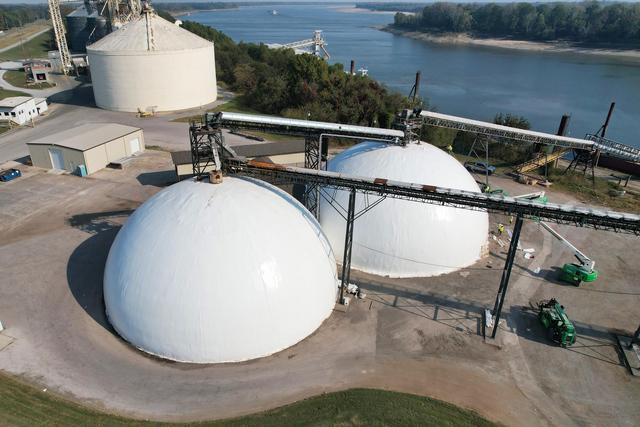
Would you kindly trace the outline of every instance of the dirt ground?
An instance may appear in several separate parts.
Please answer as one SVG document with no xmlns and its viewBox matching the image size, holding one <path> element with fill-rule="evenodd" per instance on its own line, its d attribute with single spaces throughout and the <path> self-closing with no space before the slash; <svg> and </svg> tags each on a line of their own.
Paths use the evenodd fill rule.
<svg viewBox="0 0 640 427">
<path fill-rule="evenodd" d="M 483 340 L 481 312 L 493 305 L 507 251 L 490 238 L 489 254 L 470 268 L 443 276 L 418 279 L 392 279 L 355 272 L 351 276 L 367 293 L 366 299 L 354 301 L 346 311 L 338 309 L 310 338 L 273 356 L 245 363 L 201 366 L 166 362 L 144 355 L 120 339 L 106 321 L 102 296 L 102 274 L 109 248 L 119 228 L 135 208 L 174 179 L 168 152 L 146 151 L 126 170 L 106 169 L 88 178 L 52 174 L 20 164 L 25 176 L 0 187 L 0 319 L 6 328 L 0 348 L 0 368 L 88 405 L 132 417 L 165 420 L 197 420 L 235 416 L 278 406 L 320 393 L 354 387 L 373 387 L 431 396 L 477 411 L 489 419 L 511 425 L 640 425 L 640 380 L 630 376 L 622 363 L 612 334 L 617 331 L 630 333 L 638 327 L 640 259 L 638 238 L 565 226 L 555 227 L 594 259 L 601 279 L 577 288 L 557 281 L 558 269 L 573 255 L 534 222 L 525 222 L 521 247 L 536 249 L 535 258 L 527 260 L 518 252 L 497 341 Z M 574 347 L 563 349 L 549 343 L 530 306 L 553 296 L 564 304 L 580 335 Z M 529 193 L 533 189 L 499 177 L 492 179 L 492 186 L 504 188 L 511 194 Z M 569 196 L 551 191 L 551 202 L 572 202 Z M 493 215 L 489 218 L 492 230 L 507 218 Z"/>
</svg>

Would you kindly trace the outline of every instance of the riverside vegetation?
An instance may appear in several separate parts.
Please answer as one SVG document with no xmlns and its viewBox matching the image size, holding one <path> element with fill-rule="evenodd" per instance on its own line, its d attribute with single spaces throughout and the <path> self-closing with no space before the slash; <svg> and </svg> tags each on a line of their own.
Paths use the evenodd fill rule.
<svg viewBox="0 0 640 427">
<path fill-rule="evenodd" d="M 524 3 L 489 4 L 476 3 L 468 4 L 446 3 L 436 3 L 425 7 L 413 14 L 396 13 L 393 26 L 402 30 L 438 33 L 467 33 L 477 37 L 508 37 L 521 40 L 540 41 L 554 41 L 559 40 L 590 44 L 618 44 L 634 48 L 640 47 L 640 3 L 602 3 L 594 1 L 578 3 Z M 377 8 L 374 4 L 367 8 Z"/>
</svg>

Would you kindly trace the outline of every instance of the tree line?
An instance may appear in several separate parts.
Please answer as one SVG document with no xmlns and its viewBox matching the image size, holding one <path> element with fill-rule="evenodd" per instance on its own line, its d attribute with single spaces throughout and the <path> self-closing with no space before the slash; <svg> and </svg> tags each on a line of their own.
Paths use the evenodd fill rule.
<svg viewBox="0 0 640 427">
<path fill-rule="evenodd" d="M 391 91 L 370 77 L 346 74 L 342 64 L 329 65 L 326 61 L 313 55 L 297 55 L 290 49 L 270 49 L 265 44 L 236 43 L 226 35 L 208 26 L 186 20 L 181 27 L 215 43 L 217 78 L 240 95 L 245 105 L 262 113 L 298 118 L 372 126 L 390 127 L 396 112 L 409 105 L 406 97 Z"/>
<path fill-rule="evenodd" d="M 161 11 L 179 13 L 202 10 L 232 9 L 238 7 L 238 5 L 234 3 L 222 2 L 163 2 L 159 3 L 154 3 L 153 5 L 156 11 Z"/>
<path fill-rule="evenodd" d="M 411 15 L 399 13 L 395 15 L 393 26 L 415 31 L 436 32 L 470 33 L 477 36 L 500 37 L 510 37 L 527 40 L 567 40 L 577 42 L 600 43 L 621 43 L 640 46 L 640 3 L 602 3 L 594 1 L 579 3 L 541 3 L 475 4 L 437 3 L 424 7 L 421 12 Z"/>
<path fill-rule="evenodd" d="M 17 4 L 15 5 L 0 5 L 0 29 L 4 30 L 21 26 L 40 19 L 48 19 L 48 7 L 46 4 L 40 5 L 31 5 Z"/>
</svg>

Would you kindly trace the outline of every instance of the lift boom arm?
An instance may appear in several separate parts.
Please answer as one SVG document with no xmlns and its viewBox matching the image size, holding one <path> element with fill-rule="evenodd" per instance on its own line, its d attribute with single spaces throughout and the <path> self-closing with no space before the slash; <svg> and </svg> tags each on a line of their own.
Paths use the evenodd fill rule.
<svg viewBox="0 0 640 427">
<path fill-rule="evenodd" d="M 544 222 L 540 221 L 540 225 L 544 228 L 553 236 L 560 241 L 566 246 L 572 250 L 576 258 L 582 266 L 592 272 L 595 266 L 595 262 L 583 253 L 570 242 L 550 226 Z"/>
</svg>

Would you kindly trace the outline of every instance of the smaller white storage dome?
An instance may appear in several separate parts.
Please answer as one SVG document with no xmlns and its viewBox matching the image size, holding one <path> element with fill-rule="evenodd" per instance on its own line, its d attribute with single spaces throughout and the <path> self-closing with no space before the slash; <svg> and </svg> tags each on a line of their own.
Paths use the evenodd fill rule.
<svg viewBox="0 0 640 427">
<path fill-rule="evenodd" d="M 295 344 L 316 330 L 333 310 L 338 286 L 335 260 L 329 244 L 316 221 L 307 210 L 288 194 L 261 181 L 228 177 L 220 184 L 184 181 L 160 192 L 138 208 L 118 234 L 110 250 L 104 274 L 104 296 L 108 318 L 115 329 L 124 339 L 144 351 L 167 359 L 198 363 L 237 362 L 269 355 Z"/>
<path fill-rule="evenodd" d="M 88 57 L 91 73 L 94 95 L 97 106 L 108 110 L 132 112 L 141 111 L 171 111 L 193 108 L 208 104 L 216 100 L 217 92 L 215 69 L 214 44 L 161 18 L 152 12 L 148 12 L 87 47 Z"/>
<path fill-rule="evenodd" d="M 394 277 L 426 277 L 450 272 L 471 265 L 481 257 L 487 241 L 488 231 L 488 213 L 397 199 L 388 198 L 355 221 L 352 255 L 352 267 L 373 274 Z M 330 161 L 328 167 L 330 171 L 371 178 L 384 178 L 411 183 L 432 185 L 476 192 L 480 191 L 474 179 L 456 159 L 435 146 L 425 143 L 403 146 L 374 142 L 364 142 L 342 152 Z M 320 222 L 332 245 L 337 258 L 342 261 L 344 247 L 345 221 L 324 198 L 321 202 Z M 336 194 L 336 201 L 343 207 L 347 207 L 348 195 L 344 190 Z M 356 199 L 356 213 L 366 206 L 364 196 L 358 195 Z M 369 202 L 375 201 L 375 197 L 369 196 Z"/>
</svg>

